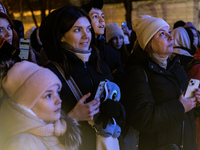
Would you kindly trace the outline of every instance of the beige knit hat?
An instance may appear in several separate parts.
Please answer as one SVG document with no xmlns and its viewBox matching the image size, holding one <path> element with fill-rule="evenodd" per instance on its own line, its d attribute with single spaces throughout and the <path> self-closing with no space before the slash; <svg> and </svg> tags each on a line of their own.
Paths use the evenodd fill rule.
<svg viewBox="0 0 200 150">
<path fill-rule="evenodd" d="M 166 26 L 170 27 L 168 23 L 163 20 L 164 19 L 152 17 L 148 15 L 142 15 L 132 21 L 132 25 L 133 29 L 136 33 L 137 39 L 141 48 L 144 49 L 145 49 L 146 46 L 151 39 L 161 28 Z"/>
<path fill-rule="evenodd" d="M 124 37 L 124 32 L 123 31 L 117 23 L 108 23 L 106 27 L 106 42 L 108 43 L 110 39 L 111 39 L 115 36 L 116 36 L 120 35 Z"/>
<path fill-rule="evenodd" d="M 15 102 L 25 106 L 28 108 L 32 108 L 45 91 L 47 89 L 52 86 L 56 84 L 61 88 L 61 83 L 57 76 L 51 71 L 49 69 L 38 66 L 37 64 L 26 61 L 22 61 L 17 63 L 8 71 L 6 76 L 3 78 L 2 82 L 2 86 L 4 90 L 10 99 Z"/>
</svg>

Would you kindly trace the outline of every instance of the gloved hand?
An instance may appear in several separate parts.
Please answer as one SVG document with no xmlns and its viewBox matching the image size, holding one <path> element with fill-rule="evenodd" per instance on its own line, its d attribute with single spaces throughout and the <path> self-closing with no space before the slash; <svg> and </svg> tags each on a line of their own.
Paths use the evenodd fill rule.
<svg viewBox="0 0 200 150">
<path fill-rule="evenodd" d="M 100 113 L 98 117 L 95 122 L 97 124 L 101 124 L 99 123 L 103 122 L 103 128 L 105 129 L 107 124 L 109 121 L 114 124 L 113 119 L 112 119 L 113 117 L 116 121 L 118 125 L 122 125 L 124 123 L 125 119 L 125 110 L 123 106 L 120 102 L 111 100 L 112 99 L 107 99 L 107 100 L 102 103 L 101 102 L 100 109 Z"/>
</svg>

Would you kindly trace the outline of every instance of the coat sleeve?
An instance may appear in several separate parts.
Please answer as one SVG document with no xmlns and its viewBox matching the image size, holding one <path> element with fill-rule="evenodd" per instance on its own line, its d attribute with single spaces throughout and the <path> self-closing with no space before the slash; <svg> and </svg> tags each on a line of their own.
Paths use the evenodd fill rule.
<svg viewBox="0 0 200 150">
<path fill-rule="evenodd" d="M 46 146 L 42 143 L 40 139 L 35 136 L 31 134 L 25 133 L 21 133 L 23 134 L 19 134 L 12 137 L 8 139 L 4 146 L 4 150 L 41 150 L 39 149 L 43 150 L 47 150 Z"/>
<path fill-rule="evenodd" d="M 135 128 L 140 131 L 151 132 L 159 131 L 174 125 L 183 121 L 185 117 L 184 108 L 180 101 L 177 99 L 172 99 L 166 102 L 158 103 L 160 104 L 155 104 L 148 81 L 148 79 L 142 67 L 138 66 L 134 66 L 129 70 L 124 78 L 123 82 L 121 82 L 121 90 L 122 96 L 121 101 L 125 107 L 126 109 L 127 119 L 127 123 L 129 123 Z"/>
</svg>

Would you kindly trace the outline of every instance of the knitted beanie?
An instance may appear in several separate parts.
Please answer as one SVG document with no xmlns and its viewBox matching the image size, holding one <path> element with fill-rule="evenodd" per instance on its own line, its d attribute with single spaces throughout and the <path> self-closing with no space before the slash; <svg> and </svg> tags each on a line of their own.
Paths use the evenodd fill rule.
<svg viewBox="0 0 200 150">
<path fill-rule="evenodd" d="M 56 84 L 61 88 L 61 83 L 57 76 L 51 71 L 49 69 L 38 66 L 37 64 L 26 61 L 22 61 L 17 63 L 12 67 L 10 69 L 7 73 L 7 75 L 3 78 L 2 82 L 2 86 L 4 90 L 8 96 L 11 100 L 26 107 L 31 109 L 34 105 L 39 99 L 45 91 L 46 90 L 50 87 Z"/>
<path fill-rule="evenodd" d="M 133 29 L 136 33 L 137 39 L 141 48 L 144 50 L 148 43 L 155 34 L 163 27 L 168 26 L 169 28 L 169 24 L 163 20 L 164 19 L 152 17 L 148 15 L 142 15 L 135 19 L 134 18 L 132 25 Z"/>
<path fill-rule="evenodd" d="M 108 43 L 110 39 L 111 39 L 115 36 L 119 36 L 120 35 L 124 37 L 124 35 L 123 31 L 117 23 L 108 23 L 106 27 L 106 42 Z"/>
<path fill-rule="evenodd" d="M 171 35 L 173 36 L 173 40 L 174 44 L 173 45 L 174 49 L 174 53 L 181 55 L 188 56 L 192 57 L 192 56 L 189 52 L 189 51 L 191 48 L 191 44 L 189 36 L 186 30 L 182 27 L 177 27 L 179 28 L 175 28 L 172 32 Z"/>
</svg>

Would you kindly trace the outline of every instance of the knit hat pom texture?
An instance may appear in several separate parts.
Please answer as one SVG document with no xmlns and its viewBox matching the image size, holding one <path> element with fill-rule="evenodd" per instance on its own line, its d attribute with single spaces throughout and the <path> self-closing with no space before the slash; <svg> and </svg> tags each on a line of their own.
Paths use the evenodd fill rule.
<svg viewBox="0 0 200 150">
<path fill-rule="evenodd" d="M 116 36 L 119 36 L 120 35 L 124 37 L 124 33 L 120 26 L 116 23 L 108 23 L 106 27 L 106 42 L 108 43 L 110 40 L 111 39 Z"/>
<path fill-rule="evenodd" d="M 148 43 L 151 39 L 161 28 L 166 26 L 170 27 L 168 23 L 163 20 L 164 19 L 148 16 L 150 15 L 142 15 L 132 21 L 132 25 L 133 29 L 136 33 L 137 39 L 141 48 L 144 50 Z"/>
</svg>

